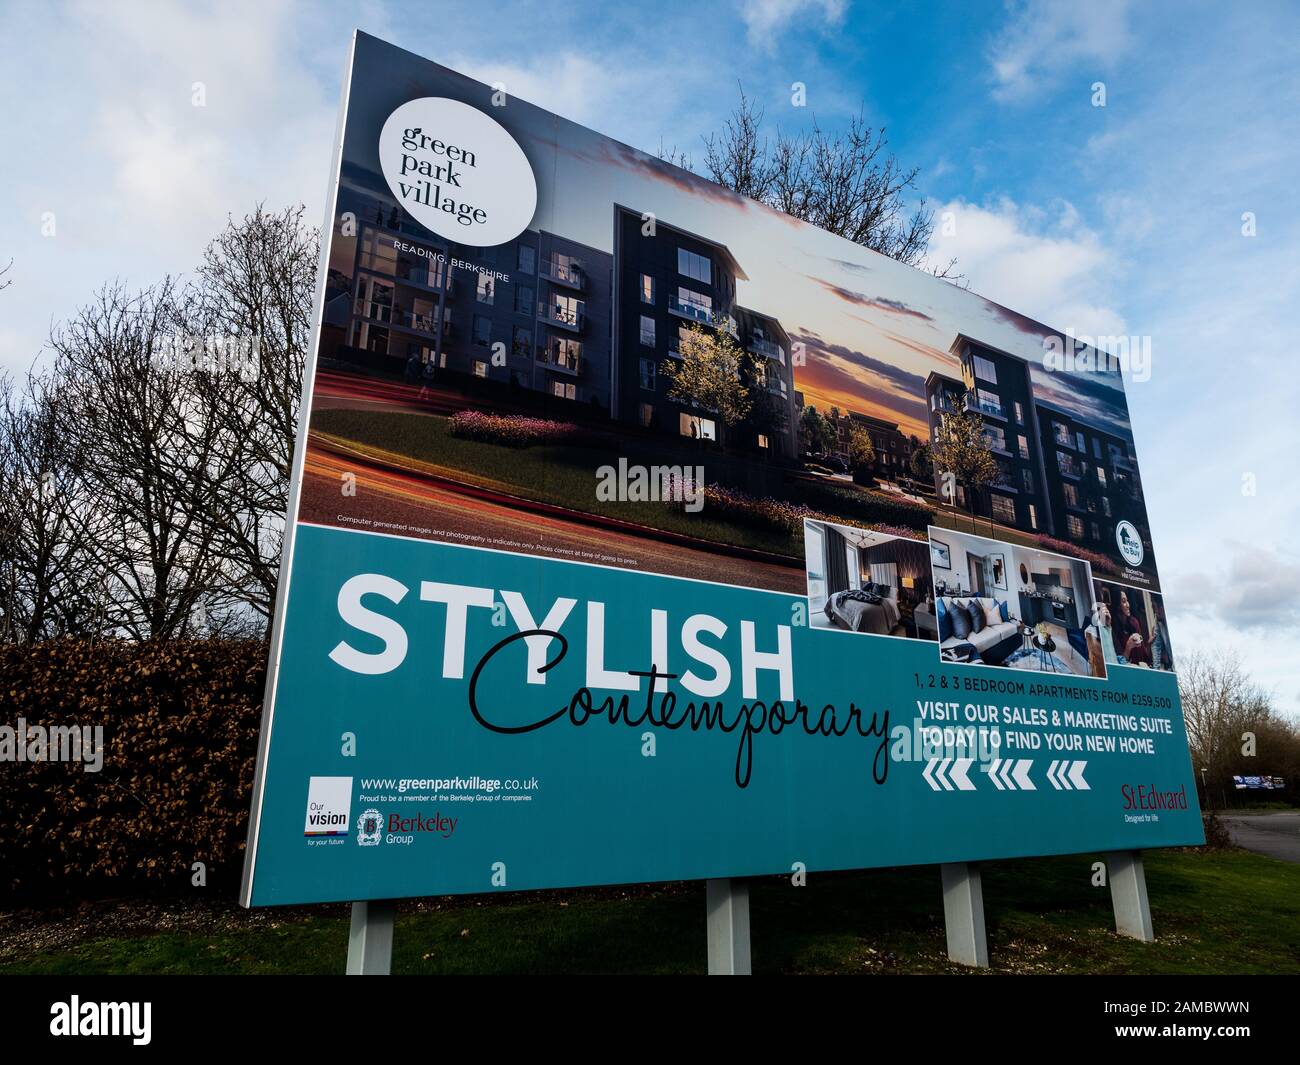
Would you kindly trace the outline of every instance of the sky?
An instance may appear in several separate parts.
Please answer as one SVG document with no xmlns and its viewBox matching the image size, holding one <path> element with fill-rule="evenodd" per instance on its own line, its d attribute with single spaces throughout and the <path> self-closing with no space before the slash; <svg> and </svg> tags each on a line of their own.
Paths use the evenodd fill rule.
<svg viewBox="0 0 1300 1065">
<path fill-rule="evenodd" d="M 358 27 L 647 152 L 669 147 L 703 159 L 703 136 L 719 127 L 743 86 L 775 127 L 842 126 L 854 113 L 887 128 L 890 145 L 936 213 L 933 261 L 955 257 L 973 292 L 1075 335 L 1149 337 L 1151 374 L 1126 387 L 1175 650 L 1236 651 L 1284 711 L 1300 712 L 1300 491 L 1293 456 L 1300 438 L 1300 377 L 1293 373 L 1291 319 L 1300 300 L 1300 218 L 1290 206 L 1300 162 L 1300 10 L 1293 4 L 1061 2 L 886 4 L 823 0 L 635 5 L 527 3 L 390 2 L 48 3 L 0 2 L 0 137 L 0 268 L 13 259 L 0 300 L 0 370 L 19 373 L 40 362 L 48 330 L 110 279 L 140 286 L 191 269 L 229 215 L 302 201 L 310 219 L 322 216 L 331 142 L 349 37 Z M 804 85 L 807 106 L 793 106 L 794 84 Z"/>
</svg>

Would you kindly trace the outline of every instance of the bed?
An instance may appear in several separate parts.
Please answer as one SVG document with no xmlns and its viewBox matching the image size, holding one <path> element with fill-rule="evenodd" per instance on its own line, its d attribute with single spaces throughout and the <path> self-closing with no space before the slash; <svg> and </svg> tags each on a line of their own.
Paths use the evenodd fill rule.
<svg viewBox="0 0 1300 1065">
<path fill-rule="evenodd" d="M 853 632 L 887 635 L 900 623 L 900 612 L 894 595 L 883 595 L 876 591 L 850 590 L 834 593 L 827 599 L 825 610 L 827 616 L 832 622 Z"/>
</svg>

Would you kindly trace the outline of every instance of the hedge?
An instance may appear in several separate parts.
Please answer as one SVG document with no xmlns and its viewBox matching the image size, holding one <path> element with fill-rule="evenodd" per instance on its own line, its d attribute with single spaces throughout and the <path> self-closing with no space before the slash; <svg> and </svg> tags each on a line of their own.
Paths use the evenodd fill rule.
<svg viewBox="0 0 1300 1065">
<path fill-rule="evenodd" d="M 450 431 L 452 436 L 510 447 L 528 447 L 547 444 L 564 444 L 580 447 L 612 447 L 615 442 L 609 434 L 598 432 L 576 424 L 520 415 L 501 415 L 472 410 L 456 412 L 450 419 Z"/>
<path fill-rule="evenodd" d="M 795 490 L 800 501 L 813 508 L 865 524 L 886 524 L 923 533 L 934 520 L 934 511 L 925 505 L 882 492 L 853 487 L 814 483 L 809 480 L 800 480 Z"/>
<path fill-rule="evenodd" d="M 41 644 L 0 646 L 0 726 L 16 727 L 20 717 L 30 726 L 103 726 L 104 762 L 100 772 L 85 772 L 82 762 L 0 762 L 0 891 L 12 898 L 40 902 L 154 891 L 172 893 L 192 892 L 193 862 L 205 863 L 208 890 L 232 891 L 238 884 L 246 835 L 266 661 L 266 645 L 259 641 L 190 640 L 162 643 L 66 639 Z"/>
</svg>

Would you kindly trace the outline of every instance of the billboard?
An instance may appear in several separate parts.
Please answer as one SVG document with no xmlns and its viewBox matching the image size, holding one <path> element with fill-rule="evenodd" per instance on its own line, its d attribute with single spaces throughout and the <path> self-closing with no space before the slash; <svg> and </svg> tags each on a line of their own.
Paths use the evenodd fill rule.
<svg viewBox="0 0 1300 1065">
<path fill-rule="evenodd" d="M 360 32 L 353 40 L 330 187 L 313 347 L 307 368 L 242 896 L 245 905 L 301 903 L 945 862 L 1200 843 L 1203 837 L 1123 381 L 1112 361 L 1025 316 L 763 206 L 686 171 Z"/>
</svg>

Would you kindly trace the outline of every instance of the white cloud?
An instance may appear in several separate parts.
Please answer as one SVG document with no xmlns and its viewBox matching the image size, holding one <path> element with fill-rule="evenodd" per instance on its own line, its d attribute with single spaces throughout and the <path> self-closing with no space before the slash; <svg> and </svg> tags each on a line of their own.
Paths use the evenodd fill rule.
<svg viewBox="0 0 1300 1065">
<path fill-rule="evenodd" d="M 1080 335 L 1106 336 L 1127 334 L 1123 315 L 1110 303 L 1110 287 L 1118 269 L 1113 255 L 1094 232 L 1083 225 L 1073 204 L 1060 201 L 1049 210 L 1020 205 L 1006 198 L 984 207 L 958 200 L 937 207 L 935 214 L 936 225 L 930 259 L 941 264 L 955 256 L 973 291 L 1058 329 L 1069 329 Z"/>
<path fill-rule="evenodd" d="M 335 81 L 329 86 L 313 77 L 300 52 L 307 44 L 300 20 L 283 0 L 243 0 L 208 9 L 166 4 L 105 5 L 76 3 L 52 9 L 19 6 L 8 11 L 6 56 L 0 62 L 0 96 L 13 102 L 30 98 L 36 86 L 59 88 L 40 92 L 39 107 L 8 107 L 0 117 L 0 139 L 13 148 L 0 171 L 0 198 L 16 215 L 10 245 L 16 258 L 15 283 L 4 298 L 21 304 L 21 314 L 0 342 L 0 368 L 28 366 L 52 319 L 64 317 L 89 298 L 93 289 L 116 276 L 138 286 L 195 266 L 205 243 L 221 229 L 228 213 L 243 214 L 262 199 L 275 206 L 306 200 L 313 219 L 319 210 L 348 35 L 321 27 L 337 54 Z M 39 227 L 46 211 L 54 214 L 57 235 L 41 238 Z M 194 107 L 197 82 L 204 105 Z"/>
<path fill-rule="evenodd" d="M 847 0 L 740 0 L 739 14 L 747 29 L 749 45 L 770 50 L 774 49 L 778 35 L 797 22 L 805 23 L 816 20 L 830 27 L 841 25 L 847 8 Z"/>
<path fill-rule="evenodd" d="M 1189 612 L 1223 622 L 1238 629 L 1250 629 L 1274 632 L 1300 625 L 1300 560 L 1285 557 L 1269 546 L 1231 541 L 1227 545 L 1229 552 L 1225 565 L 1213 572 L 1201 571 L 1183 576 L 1181 597 L 1191 603 Z"/>
<path fill-rule="evenodd" d="M 1074 0 L 1028 0 L 1014 7 L 1012 16 L 990 47 L 988 54 L 995 86 L 994 97 L 1006 101 L 1022 99 L 1047 86 L 1055 85 L 1071 67 L 1089 66 L 1098 73 L 1104 72 L 1125 52 L 1131 43 L 1128 0 L 1090 0 L 1086 4 Z"/>
</svg>

